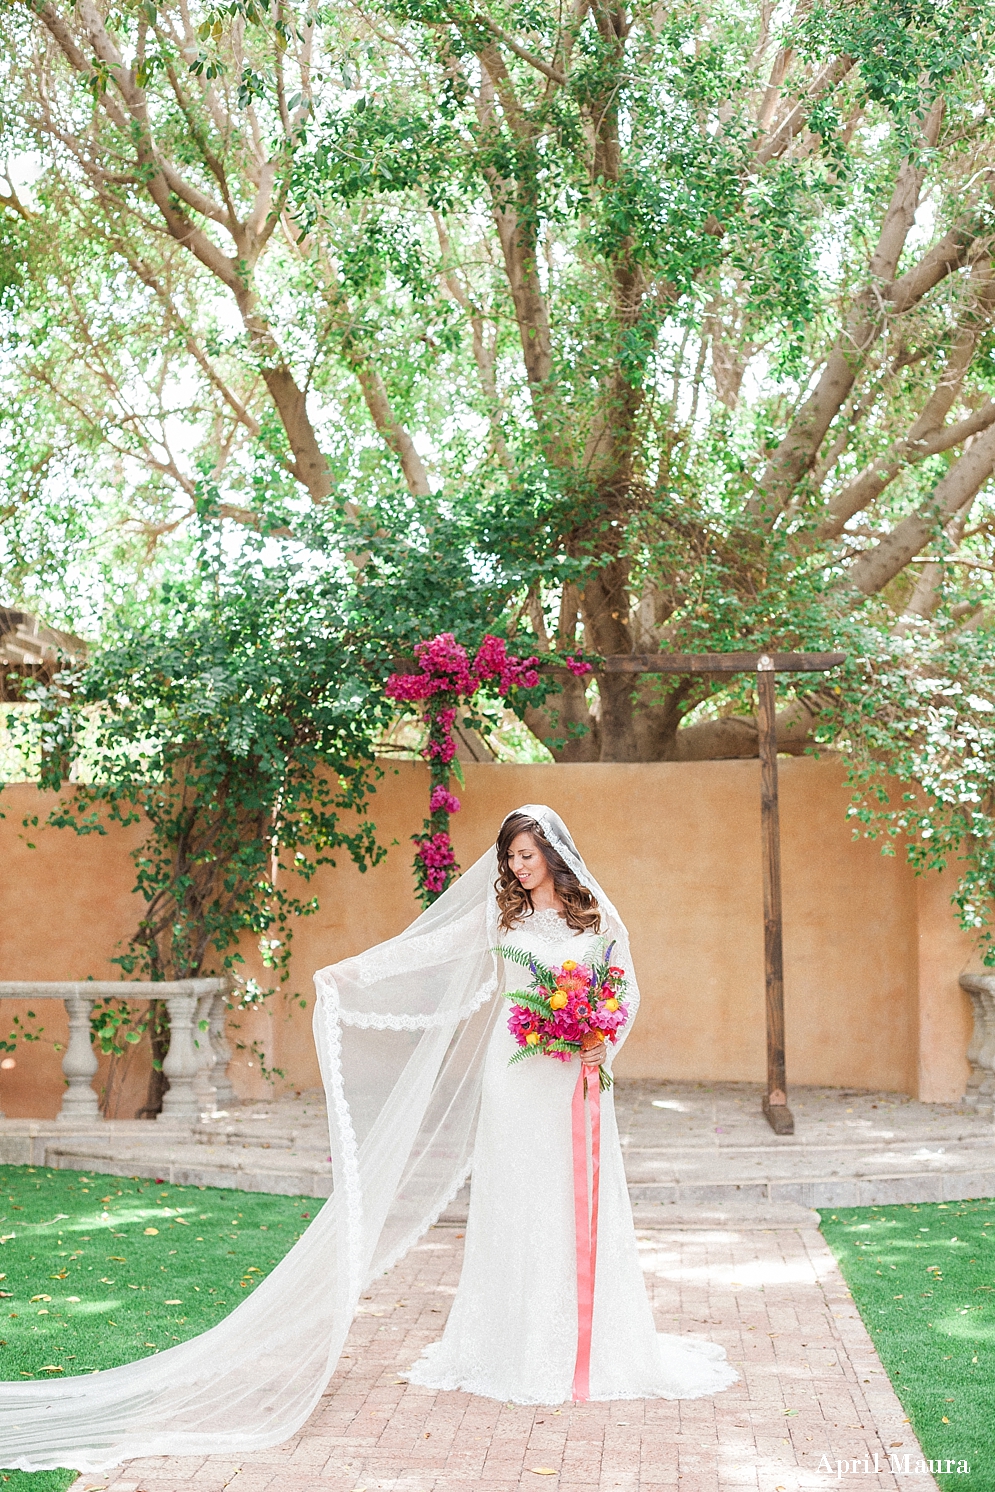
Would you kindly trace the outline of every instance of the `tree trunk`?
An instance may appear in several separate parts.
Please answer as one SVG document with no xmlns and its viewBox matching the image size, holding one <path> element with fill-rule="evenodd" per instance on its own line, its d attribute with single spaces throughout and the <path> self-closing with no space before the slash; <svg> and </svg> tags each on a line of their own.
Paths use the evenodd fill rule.
<svg viewBox="0 0 995 1492">
<path fill-rule="evenodd" d="M 754 758 L 759 756 L 758 725 L 755 717 L 728 716 L 700 722 L 675 732 L 670 753 L 662 759 L 674 761 L 695 761 Z M 807 702 L 797 699 L 775 715 L 778 752 L 802 755 L 813 742 L 812 730 L 820 714 L 819 700 L 811 699 Z"/>
<path fill-rule="evenodd" d="M 170 1035 L 167 1008 L 164 1000 L 152 1000 L 149 1009 L 149 1032 L 153 1066 L 150 1072 L 144 1106 L 137 1111 L 136 1118 L 155 1119 L 161 1112 L 164 1097 L 169 1088 L 169 1080 L 161 1067 L 168 1053 Z"/>
</svg>

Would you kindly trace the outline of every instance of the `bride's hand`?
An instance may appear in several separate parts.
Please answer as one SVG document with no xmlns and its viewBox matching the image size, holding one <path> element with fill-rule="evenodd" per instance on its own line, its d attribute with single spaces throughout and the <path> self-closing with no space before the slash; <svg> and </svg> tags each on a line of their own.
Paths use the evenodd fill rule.
<svg viewBox="0 0 995 1492">
<path fill-rule="evenodd" d="M 601 1065 L 605 1060 L 607 1053 L 606 1046 L 603 1042 L 595 1046 L 581 1052 L 581 1060 L 584 1065 L 595 1067 Z"/>
</svg>

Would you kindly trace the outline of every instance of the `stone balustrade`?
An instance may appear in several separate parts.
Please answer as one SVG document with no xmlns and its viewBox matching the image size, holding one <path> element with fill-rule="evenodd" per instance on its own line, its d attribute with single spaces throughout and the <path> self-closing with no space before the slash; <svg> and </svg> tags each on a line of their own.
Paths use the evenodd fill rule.
<svg viewBox="0 0 995 1492">
<path fill-rule="evenodd" d="M 90 1024 L 92 1007 L 97 999 L 163 1000 L 167 1006 L 170 1028 L 170 1046 L 162 1067 L 169 1081 L 159 1120 L 191 1121 L 205 1110 L 238 1102 L 226 1071 L 231 1055 L 225 1036 L 227 979 L 217 977 L 168 982 L 118 981 L 0 981 L 0 997 L 36 1001 L 47 999 L 63 1000 L 69 1019 L 69 1038 L 61 1066 L 68 1084 L 57 1119 L 69 1123 L 91 1122 L 100 1119 L 99 1100 L 90 1083 L 99 1065 L 91 1043 Z"/>
<path fill-rule="evenodd" d="M 972 1038 L 967 1051 L 971 1072 L 965 1101 L 969 1103 L 995 1103 L 995 969 L 990 972 L 976 972 L 961 974 L 959 983 L 971 999 L 974 1019 Z"/>
</svg>

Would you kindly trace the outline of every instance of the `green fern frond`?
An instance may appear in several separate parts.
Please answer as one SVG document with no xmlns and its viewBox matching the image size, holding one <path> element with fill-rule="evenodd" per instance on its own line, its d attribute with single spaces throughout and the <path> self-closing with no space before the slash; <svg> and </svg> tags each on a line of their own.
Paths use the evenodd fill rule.
<svg viewBox="0 0 995 1492">
<path fill-rule="evenodd" d="M 506 945 L 499 945 L 493 951 L 514 962 L 529 967 L 533 961 L 532 956 L 525 950 Z"/>
<path fill-rule="evenodd" d="M 553 1011 L 548 1001 L 531 991 L 516 991 L 504 994 L 504 998 L 533 1010 L 548 1019 L 552 1019 Z"/>
<path fill-rule="evenodd" d="M 543 1045 L 521 1046 L 509 1059 L 508 1065 L 514 1064 L 526 1058 L 531 1056 L 544 1054 L 546 1049 Z"/>
<path fill-rule="evenodd" d="M 550 969 L 539 961 L 534 955 L 527 951 L 504 945 L 498 947 L 494 950 L 502 956 L 531 970 L 533 974 L 537 984 L 551 987 L 555 986 L 555 979 Z"/>
</svg>

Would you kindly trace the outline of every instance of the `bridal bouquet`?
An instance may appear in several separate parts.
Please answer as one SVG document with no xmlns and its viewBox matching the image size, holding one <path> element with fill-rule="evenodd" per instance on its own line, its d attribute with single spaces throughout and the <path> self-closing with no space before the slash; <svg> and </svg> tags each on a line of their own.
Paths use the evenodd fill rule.
<svg viewBox="0 0 995 1492">
<path fill-rule="evenodd" d="M 614 1044 L 628 1019 L 624 970 L 611 964 L 612 942 L 600 960 L 586 965 L 568 959 L 560 966 L 547 967 L 527 951 L 505 946 L 497 950 L 506 958 L 529 968 L 533 977 L 530 989 L 510 992 L 504 997 L 513 1002 L 508 1025 L 520 1048 L 510 1059 L 511 1064 L 533 1055 L 548 1055 L 567 1062 L 577 1053 L 606 1041 Z M 603 1066 L 599 1068 L 601 1089 L 610 1088 L 613 1079 Z"/>
</svg>

